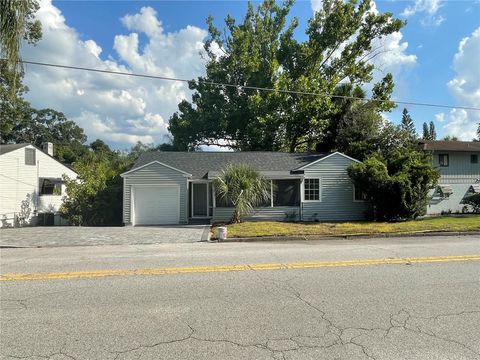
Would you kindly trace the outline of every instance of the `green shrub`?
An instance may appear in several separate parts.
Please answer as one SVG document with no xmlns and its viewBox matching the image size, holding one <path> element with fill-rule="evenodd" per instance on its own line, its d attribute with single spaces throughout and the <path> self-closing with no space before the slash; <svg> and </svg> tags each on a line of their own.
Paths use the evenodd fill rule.
<svg viewBox="0 0 480 360">
<path fill-rule="evenodd" d="M 354 164 L 349 167 L 348 172 L 355 184 L 365 193 L 373 208 L 373 219 L 378 220 L 396 220 L 413 219 L 425 214 L 428 201 L 428 190 L 435 186 L 439 177 L 438 171 L 433 168 L 430 157 L 412 146 L 390 152 L 387 159 L 378 154 L 371 155 L 362 163 Z"/>
<path fill-rule="evenodd" d="M 475 213 L 480 213 L 480 193 L 474 193 L 476 194 L 471 194 L 466 196 L 463 201 L 465 204 L 470 205 Z"/>
</svg>

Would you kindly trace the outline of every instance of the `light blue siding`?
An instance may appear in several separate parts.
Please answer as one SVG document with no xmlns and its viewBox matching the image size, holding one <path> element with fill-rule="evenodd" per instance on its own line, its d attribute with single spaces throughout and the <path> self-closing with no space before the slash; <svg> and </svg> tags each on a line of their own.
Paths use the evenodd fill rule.
<svg viewBox="0 0 480 360">
<path fill-rule="evenodd" d="M 430 191 L 429 195 L 431 198 L 427 210 L 427 215 L 439 215 L 443 213 L 461 213 L 464 209 L 465 205 L 462 201 L 469 190 L 470 186 L 480 181 L 480 163 L 471 163 L 470 155 L 477 154 L 480 159 L 480 152 L 459 152 L 437 151 L 433 153 L 433 165 L 439 169 L 441 176 L 438 182 L 439 185 L 447 185 L 451 186 L 453 193 L 447 198 L 443 198 L 439 193 L 438 188 Z M 439 154 L 449 154 L 449 167 L 439 167 Z"/>
<path fill-rule="evenodd" d="M 271 220 L 276 221 L 298 221 L 300 218 L 300 207 L 290 207 L 287 206 L 283 207 L 268 207 L 256 208 L 252 214 L 245 216 L 245 220 L 255 220 L 260 221 L 262 220 L 267 221 Z M 233 208 L 225 208 L 217 207 L 213 209 L 213 215 L 212 222 L 222 222 L 229 221 L 233 214 Z"/>
<path fill-rule="evenodd" d="M 467 179 L 478 178 L 480 175 L 480 163 L 471 163 L 470 155 L 477 154 L 480 159 L 480 152 L 447 152 L 437 151 L 433 153 L 433 165 L 440 170 L 441 175 L 443 180 L 452 179 L 450 180 L 461 179 Z M 449 154 L 449 167 L 441 167 L 439 164 L 439 154 Z"/>
<path fill-rule="evenodd" d="M 137 185 L 178 185 L 180 188 L 180 223 L 187 223 L 187 201 L 186 197 L 187 191 L 187 179 L 182 173 L 170 168 L 157 163 L 153 163 L 145 167 L 124 176 L 123 203 L 123 222 L 128 225 L 132 223 L 131 214 L 131 187 Z"/>
<path fill-rule="evenodd" d="M 442 197 L 441 192 L 436 189 L 430 191 L 429 196 L 431 196 L 430 202 L 427 208 L 427 214 L 432 215 L 439 215 L 447 213 L 462 213 L 464 210 L 465 204 L 462 202 L 469 190 L 471 186 L 470 184 L 451 184 L 450 186 L 453 192 L 446 198 Z M 468 211 L 473 210 L 468 207 L 467 206 Z"/>
<path fill-rule="evenodd" d="M 354 201 L 354 189 L 353 184 L 347 173 L 347 168 L 355 161 L 336 153 L 304 169 L 305 178 L 319 178 L 321 189 L 321 201 L 314 201 L 302 202 L 302 208 L 301 212 L 303 221 L 329 221 L 352 220 L 361 220 L 365 218 L 369 205 L 367 202 L 358 202 Z"/>
</svg>

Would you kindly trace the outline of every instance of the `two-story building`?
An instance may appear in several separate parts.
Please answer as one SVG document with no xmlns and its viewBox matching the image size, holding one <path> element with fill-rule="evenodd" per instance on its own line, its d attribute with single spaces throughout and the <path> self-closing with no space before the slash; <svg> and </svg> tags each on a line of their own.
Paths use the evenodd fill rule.
<svg viewBox="0 0 480 360">
<path fill-rule="evenodd" d="M 62 198 L 66 195 L 64 183 L 62 177 L 66 175 L 74 180 L 78 177 L 77 173 L 53 157 L 53 144 L 47 143 L 42 150 L 28 143 L 14 144 L 0 145 L 0 227 L 46 225 L 61 225 L 66 223 L 60 216 L 58 212 L 62 202 Z"/>
<path fill-rule="evenodd" d="M 438 182 L 438 186 L 430 192 L 430 200 L 427 210 L 427 215 L 436 215 L 452 213 L 463 213 L 471 211 L 464 201 L 465 197 L 471 194 L 480 192 L 480 142 L 450 141 L 430 141 L 422 140 L 419 144 L 422 150 L 432 153 L 433 159 L 433 164 L 440 172 L 441 177 Z"/>
</svg>

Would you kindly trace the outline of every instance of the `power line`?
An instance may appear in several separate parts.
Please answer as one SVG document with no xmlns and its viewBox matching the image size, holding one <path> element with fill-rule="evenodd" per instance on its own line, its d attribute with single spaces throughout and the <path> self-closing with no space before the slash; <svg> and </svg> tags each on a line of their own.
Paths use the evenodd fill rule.
<svg viewBox="0 0 480 360">
<path fill-rule="evenodd" d="M 20 60 L 21 63 L 42 66 L 78 70 L 117 75 L 154 79 L 160 80 L 184 82 L 188 83 L 193 81 L 199 83 L 208 85 L 238 88 L 252 90 L 275 92 L 299 95 L 315 96 L 336 98 L 357 100 L 366 101 L 391 102 L 403 105 L 408 105 L 454 109 L 459 109 L 480 111 L 480 108 L 464 106 L 456 106 L 440 104 L 404 101 L 372 99 L 368 99 L 352 96 L 339 95 L 327 93 L 308 92 L 291 90 L 284 90 L 271 88 L 232 84 L 201 80 L 195 80 L 163 76 L 143 74 L 115 71 L 76 66 L 56 64 L 24 60 Z"/>
</svg>

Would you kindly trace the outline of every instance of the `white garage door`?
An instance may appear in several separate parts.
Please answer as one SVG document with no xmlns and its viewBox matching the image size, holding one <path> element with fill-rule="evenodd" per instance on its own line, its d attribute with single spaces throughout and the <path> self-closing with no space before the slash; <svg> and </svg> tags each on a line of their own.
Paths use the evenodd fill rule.
<svg viewBox="0 0 480 360">
<path fill-rule="evenodd" d="M 133 190 L 134 214 L 134 225 L 179 224 L 179 186 L 151 186 L 149 187 L 134 187 Z"/>
</svg>

